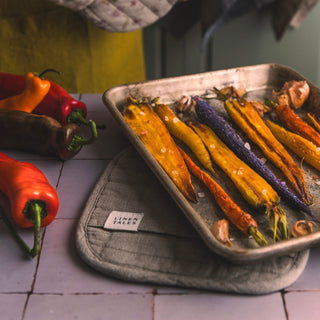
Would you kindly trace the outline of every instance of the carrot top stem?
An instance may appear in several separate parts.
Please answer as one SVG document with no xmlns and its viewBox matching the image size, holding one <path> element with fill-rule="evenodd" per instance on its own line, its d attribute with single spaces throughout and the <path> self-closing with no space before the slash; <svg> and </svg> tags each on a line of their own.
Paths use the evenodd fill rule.
<svg viewBox="0 0 320 320">
<path fill-rule="evenodd" d="M 250 226 L 247 232 L 248 232 L 248 234 L 252 236 L 255 240 L 259 246 L 265 246 L 269 244 L 267 242 L 261 233 L 257 228 L 258 227 Z"/>
<path fill-rule="evenodd" d="M 278 240 L 285 240 L 290 238 L 289 234 L 289 230 L 285 213 L 281 207 L 274 205 L 276 206 L 273 206 L 267 207 L 266 211 L 269 222 L 270 225 L 273 232 L 273 239 L 275 243 Z"/>
</svg>

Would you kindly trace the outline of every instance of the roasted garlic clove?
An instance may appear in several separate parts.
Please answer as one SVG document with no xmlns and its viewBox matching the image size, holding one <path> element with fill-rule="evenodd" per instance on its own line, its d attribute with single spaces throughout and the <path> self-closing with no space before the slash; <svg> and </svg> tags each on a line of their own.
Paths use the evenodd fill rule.
<svg viewBox="0 0 320 320">
<path fill-rule="evenodd" d="M 292 229 L 292 236 L 294 237 L 298 237 L 306 235 L 313 233 L 313 227 L 315 224 L 313 221 L 301 220 L 297 221 L 296 221 Z"/>
<path fill-rule="evenodd" d="M 178 102 L 177 100 L 176 106 L 176 110 L 181 113 L 193 112 L 196 102 L 189 96 L 182 96 L 182 97 Z"/>
<path fill-rule="evenodd" d="M 229 224 L 228 220 L 224 219 L 221 219 L 214 223 L 210 228 L 211 233 L 216 237 L 216 239 L 225 245 L 230 247 L 231 246 L 232 246 L 231 240 L 229 238 Z"/>
<path fill-rule="evenodd" d="M 308 98 L 310 91 L 309 84 L 305 81 L 288 81 L 290 82 L 285 82 L 285 83 L 282 88 L 279 92 L 273 91 L 273 95 L 275 100 L 281 105 L 288 105 L 293 108 L 296 109 L 300 108 Z"/>
<path fill-rule="evenodd" d="M 292 106 L 296 109 L 301 107 L 308 97 L 309 95 L 310 90 L 309 86 L 306 81 L 292 81 L 289 85 L 288 91 L 290 96 Z"/>
</svg>

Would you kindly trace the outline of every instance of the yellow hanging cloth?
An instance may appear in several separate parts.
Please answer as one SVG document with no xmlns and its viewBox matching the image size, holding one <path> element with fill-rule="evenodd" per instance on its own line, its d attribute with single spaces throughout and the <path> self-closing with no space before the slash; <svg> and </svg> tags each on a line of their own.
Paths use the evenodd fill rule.
<svg viewBox="0 0 320 320">
<path fill-rule="evenodd" d="M 17 74 L 24 74 L 29 71 L 38 72 L 48 68 L 52 68 L 60 71 L 61 75 L 48 74 L 47 77 L 59 84 L 71 93 L 101 93 L 113 86 L 121 84 L 145 80 L 145 71 L 143 51 L 142 34 L 141 30 L 125 33 L 112 33 L 100 29 L 81 17 L 78 13 L 42 0 L 1 0 L 0 9 L 0 72 L 5 72 Z"/>
</svg>

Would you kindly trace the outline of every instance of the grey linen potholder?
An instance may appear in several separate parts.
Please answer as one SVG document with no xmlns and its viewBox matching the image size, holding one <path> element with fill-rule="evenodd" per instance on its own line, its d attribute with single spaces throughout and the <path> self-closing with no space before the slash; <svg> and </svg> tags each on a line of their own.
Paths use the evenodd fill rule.
<svg viewBox="0 0 320 320">
<path fill-rule="evenodd" d="M 258 294 L 265 294 L 280 290 L 295 282 L 305 268 L 309 254 L 309 249 L 298 253 L 247 264 L 228 261 L 215 253 L 207 247 L 183 214 L 136 151 L 131 147 L 118 155 L 106 168 L 93 190 L 87 202 L 77 227 L 76 238 L 76 245 L 79 255 L 89 266 L 106 275 L 128 281 L 193 288 L 235 293 Z M 127 231 L 107 230 L 103 228 L 105 222 L 110 213 L 115 210 L 120 211 L 138 213 L 144 212 L 144 216 L 140 224 L 137 232 Z"/>
</svg>

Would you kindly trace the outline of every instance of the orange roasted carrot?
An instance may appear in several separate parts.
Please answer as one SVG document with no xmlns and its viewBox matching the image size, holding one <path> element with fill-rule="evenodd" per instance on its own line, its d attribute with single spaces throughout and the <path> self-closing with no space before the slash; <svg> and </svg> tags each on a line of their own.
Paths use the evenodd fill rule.
<svg viewBox="0 0 320 320">
<path fill-rule="evenodd" d="M 317 132 L 320 132 L 320 124 L 314 115 L 313 115 L 309 113 L 307 113 L 307 116 L 308 118 L 314 126 L 316 128 Z"/>
<path fill-rule="evenodd" d="M 318 147 L 320 147 L 320 133 L 319 133 L 307 123 L 302 119 L 287 105 L 279 105 L 275 108 L 275 112 L 282 125 L 293 132 L 301 136 L 314 143 Z"/>
<path fill-rule="evenodd" d="M 251 215 L 245 212 L 235 203 L 233 201 L 223 189 L 223 188 L 216 183 L 208 174 L 201 170 L 181 148 L 179 149 L 188 167 L 192 174 L 198 178 L 208 189 L 215 198 L 219 206 L 227 217 L 234 225 L 237 228 L 245 235 L 247 236 L 251 235 L 261 247 L 267 244 L 267 242 L 263 236 L 259 231 L 256 221 L 253 219 Z"/>
</svg>

